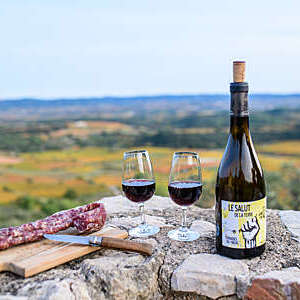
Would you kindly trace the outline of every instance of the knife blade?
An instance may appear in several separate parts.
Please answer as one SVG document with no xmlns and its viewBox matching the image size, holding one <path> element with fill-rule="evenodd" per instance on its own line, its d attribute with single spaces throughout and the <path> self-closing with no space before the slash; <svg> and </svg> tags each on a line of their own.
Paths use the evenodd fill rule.
<svg viewBox="0 0 300 300">
<path fill-rule="evenodd" d="M 49 234 L 44 234 L 44 237 L 50 240 L 69 243 L 76 243 L 85 245 L 89 245 L 90 243 L 90 237 L 84 236 L 65 235 Z"/>
<path fill-rule="evenodd" d="M 65 235 L 49 234 L 45 234 L 44 237 L 51 240 L 68 243 L 73 243 L 85 245 L 96 246 L 102 246 L 100 247 L 119 249 L 133 251 L 148 255 L 151 255 L 153 251 L 152 245 L 148 243 L 131 241 L 115 238 L 95 236 L 83 236 Z"/>
</svg>

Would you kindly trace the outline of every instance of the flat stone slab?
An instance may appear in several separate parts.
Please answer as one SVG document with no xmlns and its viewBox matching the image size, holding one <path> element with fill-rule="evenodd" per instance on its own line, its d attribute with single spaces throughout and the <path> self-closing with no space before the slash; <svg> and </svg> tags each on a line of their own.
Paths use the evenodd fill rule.
<svg viewBox="0 0 300 300">
<path fill-rule="evenodd" d="M 138 206 L 137 204 L 130 201 L 125 197 L 121 195 L 117 196 L 104 198 L 100 201 L 105 204 L 105 208 L 108 214 L 121 213 L 125 213 L 138 211 Z M 172 202 L 170 198 L 166 197 L 157 196 L 155 195 L 149 200 L 145 202 L 145 210 L 163 210 L 169 208 L 175 207 L 177 205 Z"/>
<path fill-rule="evenodd" d="M 277 271 L 272 271 L 260 276 L 255 277 L 252 281 L 252 283 L 246 294 L 244 298 L 246 300 L 256 300 L 279 299 L 300 299 L 300 269 L 295 267 L 287 268 Z"/>
<path fill-rule="evenodd" d="M 121 218 L 116 217 L 111 219 L 110 223 L 118 227 L 124 227 L 128 229 L 138 226 L 141 222 L 141 218 L 142 217 L 139 216 L 135 217 L 119 217 Z M 173 227 L 172 225 L 168 224 L 166 224 L 166 220 L 164 218 L 156 216 L 149 215 L 145 215 L 145 219 L 147 224 L 157 226 L 161 228 L 162 227 Z"/>
<path fill-rule="evenodd" d="M 28 300 L 28 297 L 17 296 L 7 295 L 2 295 L 4 296 L 0 296 L 0 300 Z"/>
<path fill-rule="evenodd" d="M 283 223 L 291 233 L 293 238 L 299 242 L 300 242 L 300 211 L 294 211 L 289 210 L 285 211 L 280 211 L 279 214 Z"/>
<path fill-rule="evenodd" d="M 201 220 L 197 220 L 193 222 L 190 228 L 190 229 L 195 231 L 199 233 L 201 238 L 202 237 L 213 235 L 215 234 L 216 228 L 215 224 L 213 224 L 213 223 Z"/>
<path fill-rule="evenodd" d="M 219 255 L 207 254 L 198 254 L 196 255 L 191 255 L 175 270 L 171 279 L 171 287 L 174 291 L 189 292 L 209 297 L 213 299 L 216 299 L 222 296 L 228 296 L 236 294 L 236 276 L 243 275 L 249 275 L 248 266 L 241 261 L 223 257 Z"/>
<path fill-rule="evenodd" d="M 18 291 L 18 295 L 30 295 L 29 299 L 36 299 L 59 300 L 78 300 L 76 299 L 85 300 L 91 300 L 85 283 L 78 280 L 64 279 L 60 281 L 56 280 L 50 280 L 46 281 L 39 285 L 34 284 L 34 285 L 30 284 L 24 287 Z"/>
</svg>

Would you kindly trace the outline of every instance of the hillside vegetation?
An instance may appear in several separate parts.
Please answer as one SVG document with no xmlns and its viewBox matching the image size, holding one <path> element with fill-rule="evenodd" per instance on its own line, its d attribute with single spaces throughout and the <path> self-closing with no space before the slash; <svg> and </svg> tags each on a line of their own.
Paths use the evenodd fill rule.
<svg viewBox="0 0 300 300">
<path fill-rule="evenodd" d="M 37 153 L 27 153 L 19 155 L 16 162 L 12 157 L 2 152 L 2 160 L 10 158 L 9 163 L 5 162 L 0 165 L 0 202 L 2 206 L 0 217 L 0 226 L 4 226 L 12 223 L 16 224 L 52 213 L 60 209 L 64 209 L 101 198 L 101 197 L 120 193 L 123 149 L 114 150 L 109 148 L 88 147 L 86 148 L 74 148 L 61 151 L 48 151 Z M 260 151 L 259 156 L 265 171 L 268 185 L 269 207 L 291 209 L 300 209 L 300 178 L 299 174 L 300 162 L 300 141 L 291 143 L 296 147 L 293 155 L 288 156 L 270 152 L 272 145 L 267 146 L 268 154 L 263 153 L 264 146 L 259 147 Z M 222 154 L 222 150 L 192 149 L 198 152 L 201 158 L 204 184 L 204 192 L 198 204 L 203 207 L 210 207 L 214 205 L 214 184 L 218 164 Z M 169 170 L 173 152 L 179 149 L 171 148 L 147 147 L 152 157 L 157 184 L 156 194 L 167 196 L 167 189 Z M 282 142 L 283 150 L 290 143 Z M 273 147 L 279 150 L 277 142 Z"/>
<path fill-rule="evenodd" d="M 173 103 L 166 99 L 144 102 L 138 99 L 132 100 L 128 99 L 119 106 L 113 101 L 99 102 L 95 101 L 93 114 L 91 102 L 85 108 L 82 101 L 48 103 L 22 102 L 14 115 L 10 103 L 0 103 L 3 109 L 0 114 L 7 116 L 0 123 L 0 227 L 25 222 L 48 214 L 107 196 L 120 193 L 122 158 L 124 151 L 135 148 L 147 148 L 152 156 L 157 183 L 156 194 L 167 196 L 167 187 L 170 163 L 174 151 L 188 149 L 199 152 L 203 167 L 204 191 L 198 205 L 205 207 L 214 206 L 214 186 L 217 168 L 226 143 L 229 123 L 228 112 L 222 110 L 227 97 L 220 96 L 221 109 L 209 110 L 200 109 L 206 102 L 191 98 L 186 103 L 184 99 L 175 99 Z M 283 209 L 300 209 L 300 174 L 300 108 L 279 108 L 278 105 L 270 110 L 263 111 L 257 110 L 251 116 L 251 130 L 254 142 L 264 169 L 268 186 L 269 207 Z M 268 105 L 277 100 L 262 97 Z M 297 97 L 292 99 L 289 105 L 295 105 Z"/>
</svg>

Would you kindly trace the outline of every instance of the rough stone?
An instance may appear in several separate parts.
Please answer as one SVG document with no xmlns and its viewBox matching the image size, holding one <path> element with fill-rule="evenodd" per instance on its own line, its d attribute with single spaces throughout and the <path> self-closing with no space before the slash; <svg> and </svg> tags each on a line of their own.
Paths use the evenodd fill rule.
<svg viewBox="0 0 300 300">
<path fill-rule="evenodd" d="M 246 300 L 257 300 L 280 299 L 300 299 L 300 269 L 293 267 L 291 268 L 287 268 L 280 271 L 272 271 L 260 276 L 254 278 L 251 285 L 246 294 L 244 298 Z"/>
<path fill-rule="evenodd" d="M 283 223 L 291 233 L 293 238 L 299 242 L 300 242 L 300 211 L 294 211 L 289 210 L 285 211 L 280 211 L 279 214 Z"/>
<path fill-rule="evenodd" d="M 135 217 L 122 217 L 120 218 L 116 217 L 111 219 L 110 223 L 118 227 L 122 227 L 128 229 L 138 226 L 141 222 L 141 217 L 139 216 Z M 172 225 L 168 224 L 165 223 L 165 219 L 161 217 L 149 215 L 145 215 L 145 217 L 147 224 L 156 226 L 161 227 L 173 227 Z"/>
<path fill-rule="evenodd" d="M 2 295 L 4 296 L 0 296 L 0 300 L 28 300 L 28 297 L 17 296 L 9 295 Z"/>
<path fill-rule="evenodd" d="M 114 252 L 110 255 L 96 259 L 84 261 L 81 268 L 81 272 L 85 274 L 85 278 L 91 290 L 95 292 L 91 293 L 92 299 L 142 299 L 150 299 L 158 294 L 158 272 L 159 268 L 162 263 L 162 256 L 158 255 L 153 257 L 146 258 L 141 255 L 132 253 L 130 254 L 122 254 Z"/>
<path fill-rule="evenodd" d="M 245 295 L 248 289 L 251 284 L 251 278 L 248 273 L 247 275 L 241 275 L 241 274 L 236 276 L 236 292 L 238 299 L 243 299 L 244 295 Z"/>
<path fill-rule="evenodd" d="M 79 280 L 70 280 L 66 279 L 61 281 L 53 280 L 46 281 L 39 285 L 28 285 L 18 291 L 18 295 L 30 295 L 28 300 L 34 299 L 45 300 L 66 300 L 64 299 L 75 300 L 79 299 L 82 300 L 90 300 L 86 285 L 85 283 Z"/>
<path fill-rule="evenodd" d="M 215 224 L 213 224 L 210 222 L 205 221 L 201 220 L 197 220 L 193 222 L 190 228 L 192 230 L 197 231 L 200 235 L 202 237 L 213 235 L 215 234 Z"/>
<path fill-rule="evenodd" d="M 248 275 L 248 266 L 241 261 L 235 260 L 217 255 L 207 254 L 199 254 L 197 255 L 191 255 L 175 270 L 171 279 L 171 286 L 173 290 L 178 291 L 195 293 L 199 295 L 207 296 L 213 299 L 216 299 L 222 296 L 228 296 L 236 294 L 236 275 Z"/>
<path fill-rule="evenodd" d="M 0 273 L 0 296 L 5 297 L 12 297 L 11 300 L 22 300 L 17 297 L 22 297 L 28 300 L 48 300 L 63 295 L 69 299 L 127 299 L 173 299 L 209 299 L 209 295 L 199 295 L 195 292 L 188 292 L 176 291 L 171 288 L 171 279 L 176 270 L 191 256 L 200 255 L 210 255 L 215 259 L 212 265 L 218 265 L 220 256 L 216 255 L 214 226 L 215 218 L 214 209 L 203 209 L 193 206 L 189 207 L 187 214 L 188 225 L 201 234 L 198 240 L 186 243 L 170 240 L 166 234 L 169 230 L 180 225 L 181 220 L 181 209 L 172 203 L 169 198 L 155 197 L 146 204 L 147 222 L 154 222 L 161 227 L 160 233 L 146 240 L 155 247 L 155 253 L 150 257 L 145 257 L 131 252 L 99 249 L 98 251 L 32 277 L 24 279 L 8 272 Z M 261 256 L 251 259 L 240 261 L 249 267 L 249 275 L 235 274 L 229 276 L 236 277 L 236 291 L 231 295 L 221 295 L 219 300 L 243 298 L 251 283 L 251 279 L 276 270 L 280 271 L 292 267 L 300 267 L 299 243 L 291 238 L 291 234 L 279 216 L 282 212 L 267 210 L 267 237 L 266 250 Z M 136 204 L 132 203 L 132 210 L 126 206 L 131 206 L 131 202 L 120 196 L 102 199 L 109 213 L 107 223 L 124 228 L 128 229 L 135 225 L 139 222 L 139 213 Z M 219 282 L 212 289 L 220 290 Z M 291 219 L 298 215 L 291 211 Z"/>
<path fill-rule="evenodd" d="M 134 212 L 138 210 L 138 206 L 137 204 L 130 201 L 126 198 L 121 195 L 120 196 L 108 197 L 101 200 L 102 203 L 104 203 L 106 210 L 108 214 L 121 213 Z M 170 199 L 170 198 L 158 196 L 153 196 L 151 199 L 145 202 L 145 210 L 148 211 L 159 210 L 161 211 L 165 209 L 169 209 L 176 206 Z"/>
</svg>

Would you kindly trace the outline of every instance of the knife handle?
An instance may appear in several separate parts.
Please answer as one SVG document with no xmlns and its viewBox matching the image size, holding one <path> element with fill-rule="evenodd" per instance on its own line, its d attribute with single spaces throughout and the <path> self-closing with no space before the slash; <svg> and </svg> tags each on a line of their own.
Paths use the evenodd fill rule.
<svg viewBox="0 0 300 300">
<path fill-rule="evenodd" d="M 126 240 L 115 238 L 106 237 L 102 237 L 101 247 L 102 245 L 102 247 L 118 249 L 133 251 L 141 253 L 141 254 L 152 255 L 153 251 L 153 248 L 151 244 L 142 242 L 138 242 Z"/>
</svg>

